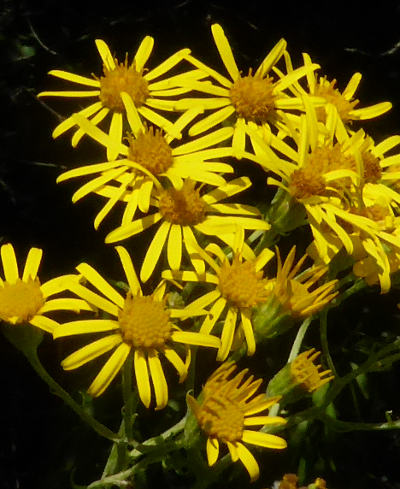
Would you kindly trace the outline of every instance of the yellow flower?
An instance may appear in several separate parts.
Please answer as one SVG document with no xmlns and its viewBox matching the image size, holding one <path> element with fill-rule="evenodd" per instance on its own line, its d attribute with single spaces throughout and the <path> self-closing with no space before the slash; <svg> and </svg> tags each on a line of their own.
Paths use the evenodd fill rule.
<svg viewBox="0 0 400 489">
<path fill-rule="evenodd" d="M 236 64 L 231 48 L 222 28 L 219 24 L 214 24 L 211 28 L 213 37 L 223 63 L 231 78 L 229 79 L 210 68 L 190 55 L 184 55 L 187 60 L 218 82 L 218 86 L 214 85 L 209 82 L 201 82 L 187 79 L 184 86 L 214 96 L 210 98 L 192 98 L 179 100 L 175 106 L 178 110 L 201 106 L 204 110 L 212 110 L 213 113 L 205 117 L 190 128 L 189 135 L 197 135 L 225 121 L 234 128 L 233 147 L 236 156 L 240 158 L 245 148 L 247 133 L 253 143 L 252 134 L 247 132 L 249 127 L 254 129 L 263 128 L 269 132 L 269 123 L 278 126 L 283 123 L 280 114 L 280 110 L 302 108 L 302 99 L 289 96 L 284 92 L 302 77 L 320 66 L 316 64 L 304 66 L 285 75 L 281 74 L 277 77 L 270 74 L 286 50 L 286 41 L 282 38 L 268 54 L 254 73 L 251 68 L 246 76 L 242 76 Z"/>
<path fill-rule="evenodd" d="M 187 394 L 187 400 L 197 420 L 200 427 L 208 437 L 207 442 L 207 458 L 210 466 L 215 464 L 219 455 L 220 442 L 226 444 L 230 453 L 233 462 L 240 460 L 248 472 L 252 482 L 259 477 L 259 466 L 250 451 L 246 448 L 245 444 L 253 445 L 275 449 L 283 449 L 287 447 L 286 441 L 280 437 L 267 433 L 245 428 L 253 426 L 268 426 L 286 423 L 285 419 L 279 416 L 255 415 L 273 406 L 278 401 L 280 397 L 267 398 L 263 393 L 253 397 L 263 380 L 253 380 L 253 375 L 243 381 L 249 369 L 242 370 L 233 377 L 229 378 L 236 368 L 234 363 L 224 363 L 208 379 L 203 389 L 200 403 L 191 396 Z"/>
<path fill-rule="evenodd" d="M 313 70 L 309 70 L 306 75 L 307 85 L 305 89 L 299 84 L 294 85 L 290 88 L 295 96 L 300 97 L 306 94 L 315 97 L 316 105 L 320 105 L 317 109 L 318 120 L 325 121 L 328 115 L 326 111 L 328 104 L 335 107 L 342 123 L 347 127 L 351 121 L 372 119 L 385 113 L 391 109 L 392 105 L 390 102 L 381 102 L 368 107 L 356 108 L 360 101 L 354 97 L 362 77 L 361 73 L 355 72 L 342 92 L 337 88 L 335 79 L 329 81 L 326 76 L 320 76 Z M 314 66 L 309 55 L 303 52 L 304 66 Z M 293 72 L 290 56 L 286 54 L 286 64 L 288 73 Z M 317 100 L 322 98 L 322 101 Z"/>
<path fill-rule="evenodd" d="M 137 234 L 161 221 L 161 225 L 155 234 L 145 256 L 140 273 L 141 280 L 146 281 L 152 274 L 161 254 L 163 248 L 166 244 L 169 266 L 174 270 L 179 270 L 182 258 L 182 243 L 184 244 L 194 267 L 198 273 L 204 273 L 204 262 L 197 257 L 197 252 L 192 243 L 197 243 L 192 230 L 210 236 L 216 236 L 229 245 L 233 243 L 235 233 L 238 225 L 246 229 L 269 230 L 269 225 L 264 220 L 260 219 L 261 215 L 257 208 L 239 204 L 224 204 L 219 202 L 248 188 L 251 184 L 249 178 L 242 177 L 233 180 L 203 195 L 200 194 L 200 188 L 195 188 L 194 183 L 186 179 L 181 189 L 170 188 L 161 190 L 151 204 L 159 208 L 157 212 L 123 225 L 111 232 L 106 238 L 106 244 L 126 239 Z"/>
<path fill-rule="evenodd" d="M 206 308 L 212 305 L 208 315 L 202 324 L 200 332 L 208 334 L 214 329 L 218 321 L 223 319 L 223 327 L 221 337 L 221 345 L 216 359 L 224 361 L 230 352 L 234 340 L 235 332 L 243 332 L 246 342 L 248 355 L 254 355 L 256 345 L 252 322 L 252 312 L 253 308 L 265 302 L 270 294 L 267 288 L 267 279 L 263 278 L 262 269 L 273 256 L 273 252 L 266 248 L 257 256 L 242 240 L 236 236 L 231 259 L 227 256 L 219 246 L 214 243 L 207 246 L 205 251 L 193 245 L 199 254 L 210 266 L 214 273 L 207 272 L 203 274 L 187 271 L 164 271 L 162 275 L 165 279 L 212 284 L 214 290 L 206 293 L 191 303 L 189 307 L 200 308 Z M 212 253 L 217 259 L 211 258 Z M 247 256 L 243 261 L 243 254 Z"/>
<path fill-rule="evenodd" d="M 335 297 L 339 294 L 334 290 L 339 280 L 332 280 L 312 290 L 311 289 L 328 270 L 327 266 L 313 266 L 304 271 L 299 273 L 308 255 L 306 254 L 294 265 L 296 248 L 294 245 L 288 255 L 283 265 L 278 247 L 276 253 L 278 264 L 276 278 L 269 281 L 268 288 L 271 295 L 275 296 L 276 300 L 280 303 L 284 311 L 289 313 L 293 318 L 303 318 L 311 316 L 319 311 Z"/>
<path fill-rule="evenodd" d="M 292 377 L 292 381 L 311 394 L 313 392 L 334 378 L 331 370 L 327 370 L 321 371 L 322 367 L 321 365 L 315 365 L 314 362 L 322 352 L 317 351 L 313 348 L 300 354 L 290 363 L 290 372 Z"/>
<path fill-rule="evenodd" d="M 178 188 L 182 187 L 183 179 L 189 177 L 195 181 L 218 186 L 226 183 L 220 173 L 233 173 L 232 167 L 225 163 L 215 161 L 215 159 L 232 155 L 231 147 L 212 147 L 232 137 L 232 129 L 224 128 L 205 136 L 181 145 L 174 143 L 174 137 L 168 134 L 163 134 L 152 126 L 148 128 L 142 123 L 133 104 L 127 94 L 123 93 L 122 98 L 125 103 L 128 119 L 131 124 L 132 134 L 128 136 L 128 145 L 117 143 L 118 151 L 124 158 L 113 161 L 79 167 L 61 174 L 56 181 L 61 182 L 72 178 L 97 175 L 77 190 L 72 197 L 73 203 L 92 192 L 106 197 L 107 201 L 95 218 L 94 225 L 96 229 L 116 204 L 122 201 L 125 205 L 121 225 L 131 223 L 137 209 L 147 214 L 155 187 L 161 189 L 161 179 Z M 77 121 L 82 129 L 93 138 L 107 147 L 115 143 L 110 137 L 83 117 L 75 116 Z M 191 115 L 187 112 L 175 122 L 174 127 L 180 130 Z"/>
<path fill-rule="evenodd" d="M 163 354 L 177 371 L 182 382 L 186 377 L 190 361 L 190 350 L 184 362 L 176 351 L 176 344 L 197 345 L 218 348 L 220 344 L 219 338 L 199 333 L 181 331 L 172 320 L 189 318 L 205 312 L 191 308 L 181 309 L 172 309 L 166 305 L 165 282 L 161 282 L 151 295 L 143 295 L 130 256 L 124 247 L 116 247 L 129 285 L 129 290 L 125 299 L 96 271 L 90 265 L 83 263 L 76 268 L 80 274 L 93 288 L 98 290 L 102 295 L 79 283 L 71 283 L 70 290 L 89 304 L 106 314 L 108 318 L 102 319 L 97 318 L 73 321 L 59 325 L 54 331 L 54 338 L 91 333 L 110 332 L 112 333 L 81 348 L 64 359 L 62 363 L 63 368 L 67 370 L 75 369 L 108 352 L 115 349 L 89 387 L 88 392 L 95 397 L 103 393 L 121 369 L 128 356 L 132 351 L 137 386 L 140 398 L 145 406 L 149 408 L 151 401 L 151 382 L 153 386 L 157 410 L 164 408 L 168 401 L 168 388 L 159 357 Z"/>
<path fill-rule="evenodd" d="M 2 245 L 0 252 L 4 273 L 4 279 L 0 279 L 0 320 L 13 325 L 28 323 L 52 334 L 58 323 L 44 314 L 51 312 L 68 310 L 78 312 L 82 310 L 93 310 L 85 301 L 75 298 L 51 298 L 51 296 L 67 290 L 70 281 L 74 280 L 73 276 L 67 275 L 58 277 L 41 284 L 37 275 L 42 256 L 42 250 L 37 248 L 30 248 L 21 278 L 18 270 L 18 266 L 13 246 L 9 243 Z"/>
<path fill-rule="evenodd" d="M 126 92 L 142 118 L 163 129 L 167 132 L 172 131 L 178 139 L 181 135 L 174 133 L 173 124 L 157 112 L 162 111 L 171 112 L 174 108 L 175 101 L 166 99 L 189 91 L 179 86 L 179 82 L 187 78 L 196 80 L 205 76 L 196 70 L 155 81 L 161 76 L 177 65 L 191 51 L 184 49 L 179 51 L 168 58 L 158 66 L 148 71 L 145 67 L 153 49 L 154 39 L 147 35 L 142 41 L 130 65 L 127 58 L 122 64 L 112 55 L 106 43 L 102 40 L 97 39 L 95 43 L 103 63 L 103 76 L 91 78 L 60 70 L 52 70 L 48 74 L 91 89 L 83 90 L 57 91 L 45 91 L 40 93 L 39 97 L 48 96 L 75 98 L 94 98 L 98 100 L 77 113 L 83 116 L 91 118 L 91 122 L 95 125 L 100 124 L 102 120 L 111 114 L 111 122 L 109 128 L 109 134 L 112 140 L 120 143 L 123 133 L 125 108 L 121 98 L 121 93 Z M 77 124 L 72 115 L 58 125 L 53 132 L 53 138 L 57 137 Z M 80 127 L 72 136 L 72 145 L 76 146 L 85 133 Z M 107 147 L 107 159 L 112 160 L 117 158 L 116 145 Z"/>
</svg>

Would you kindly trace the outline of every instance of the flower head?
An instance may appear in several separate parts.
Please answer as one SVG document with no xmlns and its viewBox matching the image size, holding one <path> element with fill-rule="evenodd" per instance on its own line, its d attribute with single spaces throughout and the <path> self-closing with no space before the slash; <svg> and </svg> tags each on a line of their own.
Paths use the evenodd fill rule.
<svg viewBox="0 0 400 489">
<path fill-rule="evenodd" d="M 224 204 L 219 202 L 250 187 L 250 180 L 242 176 L 204 194 L 201 187 L 197 187 L 190 179 L 185 180 L 181 188 L 177 189 L 172 187 L 160 190 L 152 202 L 154 206 L 159 208 L 157 212 L 123 225 L 111 232 L 106 238 L 107 244 L 126 239 L 137 234 L 161 221 L 161 225 L 155 234 L 144 259 L 140 274 L 141 280 L 146 281 L 152 274 L 165 245 L 167 249 L 167 257 L 169 265 L 173 270 L 179 270 L 182 259 L 182 249 L 184 244 L 195 270 L 199 273 L 204 273 L 204 261 L 199 259 L 196 247 L 197 242 L 192 231 L 197 231 L 208 236 L 216 236 L 230 246 L 234 240 L 234 234 L 238 225 L 246 229 L 253 229 L 265 230 L 269 228 L 269 224 L 262 220 L 260 212 L 254 207 L 238 204 Z"/>
<path fill-rule="evenodd" d="M 147 35 L 142 41 L 131 63 L 128 62 L 128 56 L 122 64 L 112 55 L 107 44 L 102 40 L 96 39 L 96 46 L 103 63 L 103 75 L 94 79 L 60 70 L 52 70 L 48 74 L 88 88 L 88 90 L 52 91 L 41 92 L 39 96 L 50 96 L 74 98 L 93 98 L 98 99 L 78 113 L 85 117 L 90 117 L 93 124 L 97 125 L 111 114 L 111 122 L 109 128 L 109 134 L 115 144 L 107 147 L 107 157 L 110 161 L 118 156 L 118 145 L 121 141 L 123 132 L 124 120 L 127 116 L 125 106 L 121 95 L 125 92 L 141 117 L 168 132 L 171 131 L 176 137 L 180 137 L 180 133 L 174 133 L 174 125 L 157 111 L 172 111 L 176 101 L 165 98 L 187 92 L 177 83 L 187 78 L 196 80 L 204 76 L 197 70 L 172 76 L 163 80 L 156 80 L 177 65 L 191 51 L 184 49 L 175 53 L 155 68 L 147 71 L 145 67 L 153 49 L 154 39 Z M 57 137 L 76 125 L 74 117 L 70 116 L 55 128 L 53 132 L 53 138 Z M 71 145 L 76 146 L 86 132 L 79 127 L 74 134 Z"/>
<path fill-rule="evenodd" d="M 306 254 L 294 264 L 296 248 L 293 245 L 283 265 L 278 247 L 276 253 L 278 264 L 276 278 L 269 281 L 268 289 L 280 304 L 283 310 L 295 318 L 303 318 L 311 316 L 319 311 L 335 297 L 339 294 L 335 290 L 338 280 L 332 280 L 315 288 L 312 287 L 327 273 L 327 267 L 319 265 L 311 267 L 305 271 L 299 273 L 308 255 Z"/>
<path fill-rule="evenodd" d="M 284 92 L 302 77 L 317 68 L 317 63 L 304 66 L 285 75 L 281 73 L 277 76 L 275 66 L 283 55 L 286 48 L 286 42 L 283 38 L 273 47 L 256 70 L 249 69 L 247 75 L 242 75 L 237 66 L 231 48 L 222 28 L 219 24 L 213 24 L 211 29 L 214 40 L 222 61 L 231 79 L 220 74 L 190 55 L 184 56 L 188 61 L 215 80 L 219 85 L 193 80 L 186 80 L 184 85 L 193 89 L 214 96 L 210 98 L 200 98 L 182 99 L 176 104 L 176 108 L 185 109 L 200 106 L 204 109 L 214 111 L 189 128 L 189 135 L 195 135 L 204 132 L 222 122 L 226 121 L 234 128 L 233 147 L 235 154 L 238 158 L 242 158 L 247 134 L 253 143 L 252 133 L 248 133 L 248 128 L 265 129 L 269 132 L 270 125 L 281 125 L 280 109 L 303 107 L 301 98 L 291 97 Z"/>
<path fill-rule="evenodd" d="M 50 297 L 68 289 L 69 282 L 73 280 L 73 276 L 67 275 L 58 277 L 41 284 L 37 274 L 42 256 L 42 250 L 37 248 L 31 248 L 28 254 L 23 271 L 20 277 L 14 247 L 10 243 L 2 245 L 0 251 L 4 274 L 4 279 L 0 279 L 0 320 L 13 325 L 28 323 L 52 334 L 58 323 L 44 314 L 54 311 L 61 310 L 79 311 L 92 309 L 86 302 L 75 298 L 52 298 Z"/>
<path fill-rule="evenodd" d="M 262 379 L 256 380 L 251 376 L 244 380 L 248 372 L 248 368 L 231 377 L 236 368 L 235 364 L 229 362 L 222 365 L 208 378 L 198 402 L 191 396 L 187 394 L 187 400 L 194 414 L 201 429 L 207 436 L 207 458 L 210 466 L 215 464 L 219 455 L 220 443 L 226 444 L 234 462 L 240 459 L 248 472 L 252 481 L 256 480 L 259 475 L 259 466 L 250 451 L 246 448 L 245 444 L 255 445 L 267 448 L 284 449 L 287 445 L 285 440 L 275 435 L 263 432 L 246 429 L 252 426 L 267 426 L 286 423 L 285 419 L 277 416 L 255 415 L 268 409 L 279 401 L 279 397 L 267 398 L 264 394 L 254 395 L 262 383 Z"/>
<path fill-rule="evenodd" d="M 117 152 L 123 157 L 113 161 L 79 167 L 65 172 L 58 177 L 57 183 L 73 178 L 91 176 L 90 180 L 82 185 L 73 195 L 72 200 L 76 202 L 90 193 L 95 193 L 107 199 L 106 203 L 97 215 L 94 222 L 96 229 L 115 206 L 121 203 L 125 206 L 121 221 L 122 226 L 131 223 L 137 211 L 147 213 L 155 192 L 160 190 L 162 185 L 182 188 L 183 180 L 189 177 L 194 181 L 219 186 L 226 183 L 221 174 L 234 172 L 232 167 L 226 163 L 209 160 L 229 156 L 232 152 L 231 147 L 215 147 L 219 144 L 231 138 L 233 131 L 229 128 L 223 128 L 212 133 L 184 144 L 178 144 L 173 136 L 154 127 L 142 123 L 135 107 L 127 94 L 123 92 L 122 99 L 125 105 L 131 130 L 126 139 L 126 144 L 117 143 L 80 114 L 73 116 L 81 128 L 94 139 L 106 147 L 116 146 Z M 180 131 L 189 119 L 190 114 L 185 113 L 174 124 L 175 130 Z"/>
<path fill-rule="evenodd" d="M 361 73 L 354 73 L 344 89 L 341 91 L 337 88 L 335 79 L 330 80 L 325 76 L 321 76 L 314 70 L 309 70 L 306 76 L 307 85 L 305 89 L 299 84 L 294 85 L 292 89 L 295 95 L 300 96 L 307 94 L 314 98 L 317 111 L 318 119 L 325 122 L 328 115 L 326 110 L 329 104 L 335 108 L 342 123 L 346 126 L 354 121 L 371 119 L 379 116 L 390 110 L 393 105 L 389 102 L 382 102 L 371 106 L 358 108 L 359 100 L 354 97 L 362 78 Z M 303 53 L 304 66 L 312 66 L 312 61 L 310 57 L 307 53 Z M 289 55 L 286 53 L 286 65 L 289 73 L 293 70 Z"/>
<path fill-rule="evenodd" d="M 334 378 L 331 370 L 326 370 L 322 371 L 322 365 L 315 365 L 314 361 L 316 360 L 321 353 L 320 351 L 315 351 L 315 347 L 300 354 L 290 363 L 290 372 L 292 377 L 293 383 L 300 386 L 303 389 L 310 393 L 313 392 Z"/>
<path fill-rule="evenodd" d="M 139 395 L 144 405 L 149 408 L 151 401 L 151 382 L 153 386 L 157 410 L 164 408 L 168 401 L 168 388 L 160 360 L 160 355 L 165 356 L 178 372 L 181 382 L 186 377 L 190 361 L 189 345 L 197 345 L 218 348 L 220 344 L 218 338 L 200 333 L 181 331 L 175 323 L 176 320 L 192 317 L 205 313 L 198 309 L 175 309 L 168 307 L 165 292 L 166 285 L 163 280 L 151 295 L 143 295 L 141 288 L 128 253 L 123 247 L 116 247 L 130 288 L 125 298 L 88 264 L 82 263 L 77 268 L 78 272 L 93 288 L 98 290 L 102 295 L 79 283 L 71 283 L 70 290 L 84 301 L 106 314 L 110 318 L 106 319 L 99 318 L 78 320 L 62 324 L 55 329 L 54 338 L 90 333 L 112 332 L 111 333 L 81 348 L 64 359 L 62 363 L 63 368 L 67 370 L 75 369 L 108 352 L 114 350 L 90 386 L 87 392 L 96 397 L 103 393 L 121 369 L 131 352 L 133 353 L 134 368 Z M 177 344 L 184 344 L 188 353 L 184 361 L 176 351 Z"/>
<path fill-rule="evenodd" d="M 199 307 L 206 308 L 210 306 L 209 314 L 201 325 L 200 331 L 207 334 L 217 327 L 219 322 L 223 321 L 221 337 L 221 346 L 217 356 L 217 360 L 225 360 L 233 345 L 235 336 L 244 335 L 248 355 L 253 355 L 256 348 L 256 343 L 253 331 L 252 316 L 253 309 L 266 301 L 270 293 L 267 286 L 268 282 L 264 277 L 262 269 L 273 256 L 273 252 L 266 248 L 257 256 L 244 241 L 243 229 L 238 228 L 232 247 L 233 253 L 228 256 L 216 243 L 211 243 L 203 250 L 194 243 L 193 247 L 199 256 L 209 265 L 211 270 L 203 274 L 187 271 L 163 271 L 163 277 L 172 280 L 179 280 L 209 284 L 215 289 L 207 292 L 191 303 L 191 307 Z"/>
</svg>

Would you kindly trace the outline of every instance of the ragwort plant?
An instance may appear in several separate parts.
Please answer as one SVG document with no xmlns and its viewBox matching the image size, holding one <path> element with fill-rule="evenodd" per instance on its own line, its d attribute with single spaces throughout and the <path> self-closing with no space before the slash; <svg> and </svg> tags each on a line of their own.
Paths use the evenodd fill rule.
<svg viewBox="0 0 400 489">
<path fill-rule="evenodd" d="M 57 180 L 80 179 L 81 185 L 71 198 L 75 202 L 92 193 L 103 203 L 93 222 L 96 229 L 112 214 L 119 224 L 105 237 L 105 243 L 122 243 L 114 247 L 122 265 L 115 277 L 105 277 L 85 260 L 74 272 L 42 282 L 38 272 L 43 250 L 31 248 L 22 270 L 11 243 L 1 246 L 0 313 L 4 335 L 23 352 L 37 373 L 79 416 L 111 444 L 108 462 L 96 482 L 84 481 L 88 488 L 146 487 L 152 465 L 158 464 L 166 475 L 175 473 L 186 487 L 202 488 L 242 479 L 242 471 L 231 471 L 231 464 L 240 461 L 252 482 L 258 479 L 269 480 L 269 467 L 258 463 L 261 449 L 293 453 L 300 474 L 285 474 L 276 488 L 295 489 L 308 478 L 317 478 L 308 488 L 327 488 L 325 480 L 306 472 L 302 447 L 307 430 L 317 420 L 330 430 L 397 429 L 400 423 L 389 419 L 372 424 L 338 419 L 335 406 L 342 391 L 372 371 L 388 368 L 399 358 L 399 339 L 367 353 L 363 361 L 339 374 L 327 340 L 328 312 L 362 289 L 375 286 L 387 294 L 400 267 L 400 155 L 392 151 L 400 142 L 398 134 L 377 142 L 362 128 L 362 121 L 380 116 L 392 107 L 388 101 L 359 109 L 355 93 L 362 76 L 356 72 L 342 92 L 305 53 L 302 66 L 294 67 L 284 39 L 278 41 L 258 67 L 238 67 L 221 25 L 213 24 L 211 32 L 222 62 L 221 74 L 183 48 L 155 68 L 146 69 L 155 40 L 146 35 L 135 54 L 127 53 L 124 63 L 117 60 L 103 40 L 95 40 L 104 68 L 91 78 L 57 69 L 49 73 L 74 85 L 67 90 L 41 92 L 39 97 L 66 97 L 93 101 L 86 108 L 72 113 L 54 129 L 53 138 L 73 130 L 72 147 L 84 136 L 94 139 L 104 150 L 104 161 L 67 170 Z M 117 433 L 96 419 L 95 401 L 92 414 L 51 377 L 41 362 L 37 351 L 44 333 L 56 339 L 90 334 L 90 341 L 76 351 L 66 352 L 61 364 L 66 371 L 76 369 L 100 357 L 105 360 L 87 381 L 90 397 L 107 396 L 111 382 L 121 385 L 121 422 Z M 250 206 L 240 194 L 251 187 L 251 178 L 235 174 L 245 160 L 265 170 L 265 186 L 277 189 L 273 199 Z M 277 355 L 267 378 L 256 378 L 245 365 L 277 337 L 288 342 L 289 358 Z M 145 410 L 157 410 L 161 421 L 165 410 L 174 409 L 181 419 L 171 427 L 166 416 L 164 430 L 146 439 L 137 428 L 137 421 Z M 206 348 L 214 358 L 203 386 L 197 362 Z M 310 345 L 305 339 L 310 324 L 319 331 L 321 345 Z M 308 243 L 294 243 L 297 229 L 308 229 Z M 177 380 L 164 374 L 169 363 L 178 374 Z M 148 229 L 154 234 L 147 243 L 139 235 Z M 134 250 L 146 247 L 141 264 Z M 292 237 L 290 252 L 280 244 Z"/>
</svg>

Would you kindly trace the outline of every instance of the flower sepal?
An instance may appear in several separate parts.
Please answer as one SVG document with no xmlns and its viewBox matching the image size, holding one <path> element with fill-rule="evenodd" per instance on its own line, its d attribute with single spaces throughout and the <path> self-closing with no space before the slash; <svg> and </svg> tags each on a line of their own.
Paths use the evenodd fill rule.
<svg viewBox="0 0 400 489">
<path fill-rule="evenodd" d="M 291 315 L 287 312 L 284 309 L 280 303 L 274 295 L 271 295 L 265 303 L 253 310 L 253 325 L 255 338 L 257 343 L 261 343 L 267 339 L 275 337 L 282 334 L 291 328 L 295 322 Z"/>
<path fill-rule="evenodd" d="M 275 232 L 282 235 L 307 224 L 304 206 L 294 200 L 289 193 L 285 192 L 279 188 L 273 199 L 268 213 L 268 221 Z"/>
<path fill-rule="evenodd" d="M 15 325 L 4 322 L 0 322 L 0 326 L 1 330 L 6 338 L 19 350 L 27 356 L 36 351 L 43 339 L 43 332 L 41 329 L 34 327 L 27 323 Z"/>
</svg>

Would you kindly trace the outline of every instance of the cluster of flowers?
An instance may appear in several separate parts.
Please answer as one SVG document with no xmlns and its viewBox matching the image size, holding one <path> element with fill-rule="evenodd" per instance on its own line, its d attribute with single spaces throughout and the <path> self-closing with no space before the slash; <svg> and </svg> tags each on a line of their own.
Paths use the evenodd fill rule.
<svg viewBox="0 0 400 489">
<path fill-rule="evenodd" d="M 219 458 L 219 442 L 226 443 L 233 461 L 240 459 L 254 481 L 259 475 L 258 464 L 244 443 L 279 449 L 285 448 L 286 442 L 278 436 L 246 427 L 286 423 L 280 416 L 257 415 L 278 402 L 280 394 L 267 398 L 265 394 L 254 395 L 261 383 L 243 371 L 231 377 L 237 366 L 226 359 L 230 356 L 254 355 L 257 343 L 283 332 L 287 325 L 316 314 L 336 296 L 337 280 L 325 280 L 328 265 L 341 252 L 353 258 L 353 272 L 371 283 L 379 283 L 383 292 L 390 288 L 390 274 L 400 266 L 400 239 L 395 212 L 400 199 L 396 182 L 400 174 L 400 155 L 387 155 L 400 141 L 400 136 L 392 136 L 377 144 L 361 129 L 353 132 L 351 122 L 375 117 L 391 109 L 388 101 L 360 109 L 354 95 L 362 76 L 356 73 L 341 93 L 334 82 L 316 74 L 319 67 L 304 53 L 302 66 L 294 69 L 283 38 L 274 46 L 256 70 L 249 69 L 247 76 L 240 73 L 221 25 L 212 25 L 213 38 L 229 77 L 224 76 L 191 55 L 189 48 L 180 50 L 151 70 L 146 67 L 155 42 L 148 36 L 143 39 L 132 61 L 118 62 L 103 40 L 95 42 L 104 67 L 102 76 L 89 78 L 57 69 L 49 74 L 85 87 L 81 90 L 41 92 L 40 97 L 94 98 L 95 102 L 68 117 L 52 132 L 55 138 L 71 129 L 74 148 L 85 134 L 105 148 L 107 161 L 75 168 L 60 175 L 57 182 L 80 177 L 86 181 L 73 195 L 74 202 L 93 192 L 106 201 L 94 220 L 96 230 L 112 210 L 120 224 L 106 236 L 106 243 L 120 242 L 158 225 L 137 275 L 127 248 L 116 246 L 128 286 L 125 297 L 86 262 L 77 266 L 77 274 L 59 277 L 40 285 L 37 274 L 42 252 L 31 248 L 21 279 L 11 243 L 0 248 L 5 280 L 0 282 L 0 318 L 11 324 L 27 322 L 52 334 L 56 338 L 81 334 L 111 332 L 66 357 L 62 363 L 65 370 L 75 369 L 108 352 L 113 351 L 88 389 L 92 397 L 102 395 L 132 354 L 138 392 L 143 405 L 163 409 L 168 403 L 168 388 L 160 359 L 161 354 L 176 368 L 181 382 L 186 378 L 191 362 L 191 345 L 214 348 L 222 364 L 209 378 L 198 401 L 188 395 L 188 402 L 201 429 L 208 435 L 207 454 L 210 466 Z M 249 177 L 235 177 L 235 168 L 244 158 L 261 166 L 269 175 L 267 183 L 279 187 L 268 218 L 257 207 L 232 202 L 231 198 L 252 186 Z M 322 372 L 313 362 L 318 354 L 312 350 L 303 353 L 288 366 L 294 382 L 312 392 L 333 378 L 328 370 Z M 311 227 L 313 238 L 306 255 L 296 262 L 294 246 L 283 263 L 279 252 L 268 248 L 277 236 L 304 224 Z M 150 295 L 143 294 L 141 285 L 157 273 L 164 257 L 170 269 L 163 270 L 158 284 Z M 173 300 L 169 287 L 186 290 L 189 283 L 202 286 L 192 298 L 188 292 L 186 303 Z M 61 324 L 45 314 L 61 309 L 85 315 Z M 277 262 L 277 275 L 269 277 L 262 271 L 275 255 Z M 305 270 L 304 262 L 311 257 L 315 263 Z"/>
</svg>

